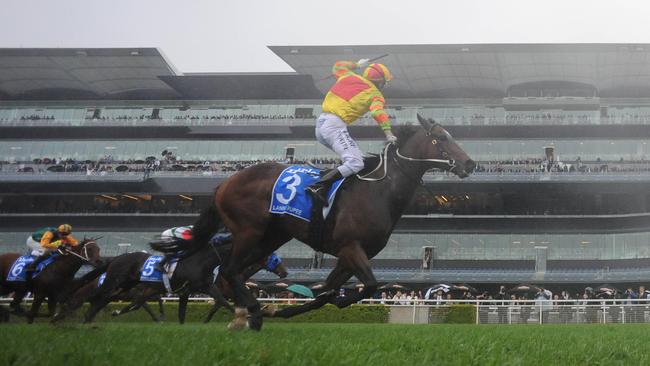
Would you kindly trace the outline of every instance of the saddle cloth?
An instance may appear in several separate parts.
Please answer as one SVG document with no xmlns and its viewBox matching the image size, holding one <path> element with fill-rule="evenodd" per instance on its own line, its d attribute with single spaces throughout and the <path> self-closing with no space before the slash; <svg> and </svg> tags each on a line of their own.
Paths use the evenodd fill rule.
<svg viewBox="0 0 650 366">
<path fill-rule="evenodd" d="M 276 214 L 287 214 L 301 219 L 310 222 L 311 218 L 312 198 L 304 189 L 320 180 L 320 170 L 314 168 L 303 166 L 290 166 L 284 170 L 279 176 L 274 185 L 269 212 Z M 323 217 L 326 218 L 330 208 L 334 202 L 335 196 L 344 179 L 339 179 L 333 183 L 328 193 L 328 198 L 329 206 L 323 208 Z"/>
<path fill-rule="evenodd" d="M 178 263 L 178 259 L 176 258 L 171 259 L 165 266 L 166 273 L 163 274 L 161 271 L 156 268 L 158 263 L 163 259 L 163 256 L 156 256 L 152 255 L 146 260 L 141 269 L 140 274 L 140 282 L 162 282 L 169 293 L 173 292 L 171 288 L 169 280 L 172 277 Z"/>
<path fill-rule="evenodd" d="M 7 281 L 12 282 L 23 282 L 27 281 L 27 274 L 26 269 L 37 257 L 29 255 L 25 255 L 16 259 L 16 260 L 12 265 L 7 276 Z M 32 276 L 34 278 L 43 271 L 43 269 L 53 262 L 56 257 L 60 255 L 58 252 L 53 252 L 50 256 L 41 262 L 37 267 Z"/>
</svg>

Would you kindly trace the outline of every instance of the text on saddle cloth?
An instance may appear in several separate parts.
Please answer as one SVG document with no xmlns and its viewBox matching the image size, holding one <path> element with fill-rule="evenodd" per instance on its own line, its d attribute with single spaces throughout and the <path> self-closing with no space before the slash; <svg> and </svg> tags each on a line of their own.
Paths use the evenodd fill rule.
<svg viewBox="0 0 650 366">
<path fill-rule="evenodd" d="M 299 218 L 308 222 L 311 221 L 312 198 L 304 189 L 320 180 L 320 170 L 305 166 L 290 166 L 280 174 L 273 187 L 272 196 L 269 212 L 277 214 L 287 214 Z M 329 207 L 324 207 L 323 212 L 323 217 L 326 218 L 330 208 L 334 202 L 335 196 L 344 179 L 339 179 L 333 183 L 327 195 Z"/>
</svg>

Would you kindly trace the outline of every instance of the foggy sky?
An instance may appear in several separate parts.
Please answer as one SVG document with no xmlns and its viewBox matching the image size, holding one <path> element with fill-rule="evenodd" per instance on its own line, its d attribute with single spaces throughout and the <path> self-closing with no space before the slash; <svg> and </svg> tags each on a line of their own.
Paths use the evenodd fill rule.
<svg viewBox="0 0 650 366">
<path fill-rule="evenodd" d="M 180 72 L 262 72 L 294 71 L 265 46 L 272 45 L 324 45 L 494 43 L 650 43 L 650 1 L 560 0 L 530 1 L 518 0 L 374 1 L 254 0 L 108 0 L 0 0 L 0 47 L 159 47 Z"/>
</svg>

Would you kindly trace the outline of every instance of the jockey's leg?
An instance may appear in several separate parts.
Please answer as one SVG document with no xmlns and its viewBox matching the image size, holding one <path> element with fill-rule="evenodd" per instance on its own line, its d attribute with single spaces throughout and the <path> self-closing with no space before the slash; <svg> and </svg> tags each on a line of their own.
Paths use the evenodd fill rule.
<svg viewBox="0 0 650 366">
<path fill-rule="evenodd" d="M 28 280 L 30 279 L 32 274 L 36 271 L 37 266 L 47 258 L 50 256 L 50 251 L 45 251 L 42 255 L 38 256 L 35 260 L 26 267 L 25 270 L 26 271 Z"/>
<path fill-rule="evenodd" d="M 307 190 L 314 198 L 322 202 L 324 206 L 328 205 L 327 198 L 327 194 L 333 182 L 341 178 L 347 177 L 355 174 L 362 170 L 364 166 L 363 159 L 363 154 L 356 143 L 349 134 L 346 123 L 336 116 L 329 114 L 323 123 L 319 118 L 316 134 L 318 141 L 338 154 L 342 161 L 342 165 L 324 175 L 318 182 L 308 187 Z"/>
</svg>

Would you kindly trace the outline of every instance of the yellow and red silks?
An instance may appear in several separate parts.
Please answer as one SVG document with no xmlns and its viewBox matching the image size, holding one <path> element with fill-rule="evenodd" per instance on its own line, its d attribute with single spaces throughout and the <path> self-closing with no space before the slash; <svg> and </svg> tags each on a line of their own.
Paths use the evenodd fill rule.
<svg viewBox="0 0 650 366">
<path fill-rule="evenodd" d="M 331 87 L 324 100 L 322 106 L 323 112 L 335 114 L 348 124 L 351 124 L 367 112 L 370 112 L 372 117 L 377 121 L 382 130 L 388 130 L 391 128 L 388 114 L 384 110 L 385 101 L 382 94 L 372 82 L 353 72 L 352 69 L 356 69 L 357 65 L 355 62 L 345 61 L 337 61 L 333 67 L 332 71 L 337 80 L 335 84 Z"/>
</svg>

